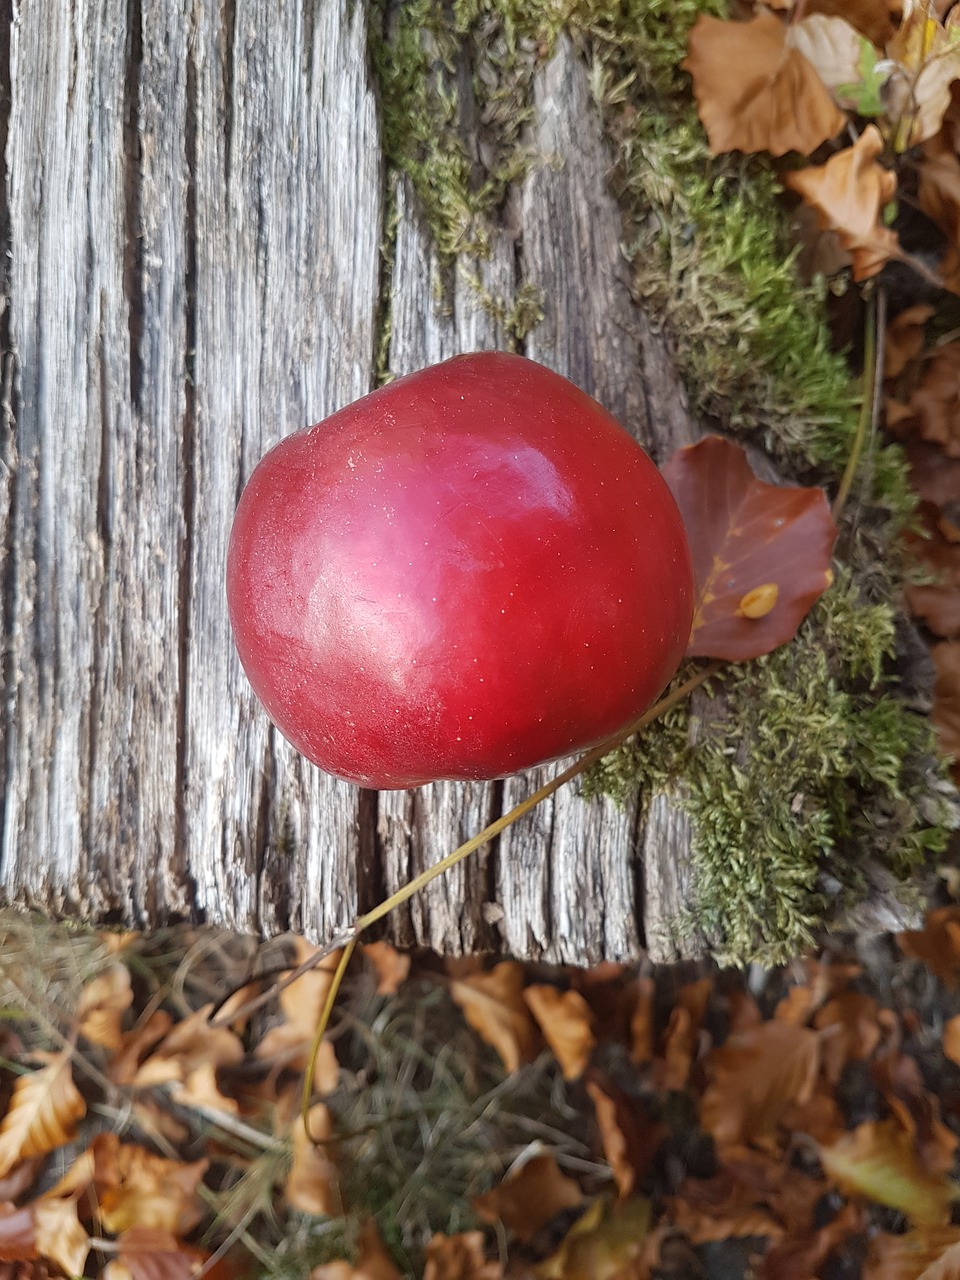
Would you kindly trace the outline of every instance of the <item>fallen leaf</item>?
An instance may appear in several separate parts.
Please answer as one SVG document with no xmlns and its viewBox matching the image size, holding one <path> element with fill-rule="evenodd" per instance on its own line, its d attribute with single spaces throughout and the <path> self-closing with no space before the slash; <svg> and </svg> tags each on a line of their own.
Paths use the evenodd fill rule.
<svg viewBox="0 0 960 1280">
<path fill-rule="evenodd" d="M 54 1262 L 69 1276 L 82 1276 L 91 1244 L 90 1236 L 79 1220 L 76 1202 L 72 1199 L 57 1198 L 45 1196 L 33 1201 L 29 1207 L 34 1216 L 36 1249 L 39 1256 Z"/>
<path fill-rule="evenodd" d="M 944 1176 L 931 1174 L 920 1166 L 912 1136 L 893 1118 L 882 1121 L 864 1123 L 832 1145 L 819 1146 L 819 1153 L 824 1172 L 843 1194 L 861 1195 L 878 1203 L 901 1211 L 917 1224 L 942 1225 L 948 1223 L 951 1204 L 958 1198 L 960 1187 Z"/>
<path fill-rule="evenodd" d="M 926 304 L 918 304 L 905 308 L 887 322 L 884 338 L 884 379 L 897 379 L 907 366 L 919 356 L 925 345 L 925 325 L 935 313 L 935 308 Z"/>
<path fill-rule="evenodd" d="M 884 149 L 883 137 L 875 126 L 868 124 L 855 144 L 836 153 L 822 165 L 808 167 L 783 175 L 783 185 L 799 194 L 816 212 L 821 229 L 835 231 L 842 245 L 852 256 L 854 281 L 864 280 L 877 273 L 898 250 L 897 234 L 884 225 L 881 219 L 883 209 L 893 197 L 897 183 L 896 175 L 876 162 Z"/>
<path fill-rule="evenodd" d="M 948 250 L 939 267 L 946 286 L 956 292 L 960 289 L 960 160 L 952 143 L 942 132 L 925 142 L 921 149 L 921 160 L 917 166 L 917 201 L 921 210 L 936 223 L 948 238 Z"/>
<path fill-rule="evenodd" d="M 523 990 L 524 998 L 534 1017 L 547 1044 L 556 1056 L 565 1080 L 572 1081 L 578 1079 L 587 1067 L 596 1042 L 592 1029 L 592 1014 L 586 999 L 575 990 L 560 991 L 555 987 L 547 985 L 530 985 Z"/>
<path fill-rule="evenodd" d="M 137 1225 L 181 1236 L 194 1228 L 203 1216 L 203 1208 L 197 1190 L 210 1161 L 204 1159 L 189 1163 L 161 1157 L 136 1144 L 122 1143 L 114 1134 L 99 1134 L 91 1144 L 94 1163 L 92 1174 L 93 1185 L 97 1193 L 98 1211 L 103 1227 L 114 1234 L 120 1234 Z"/>
<path fill-rule="evenodd" d="M 952 1227 L 922 1227 L 897 1235 L 880 1232 L 871 1236 L 868 1253 L 861 1275 L 861 1280 L 960 1280 L 960 1228 Z"/>
<path fill-rule="evenodd" d="M 922 504 L 917 516 L 924 533 L 908 531 L 904 536 L 904 543 L 917 563 L 936 578 L 934 582 L 918 584 L 913 582 L 905 587 L 905 594 L 911 613 L 924 621 L 931 631 L 944 639 L 956 639 L 960 634 L 960 544 L 949 541 L 938 527 L 936 513 L 926 504 Z"/>
<path fill-rule="evenodd" d="M 960 459 L 949 459 L 938 446 L 914 439 L 908 442 L 905 449 L 910 469 L 910 484 L 922 500 L 927 503 L 937 514 L 935 522 L 941 535 L 951 541 L 955 540 L 953 530 L 960 530 Z"/>
<path fill-rule="evenodd" d="M 705 978 L 683 986 L 677 991 L 663 1038 L 662 1051 L 654 1065 L 654 1078 L 658 1087 L 670 1091 L 680 1091 L 686 1088 L 697 1051 L 701 1026 L 713 986 L 711 979 Z"/>
<path fill-rule="evenodd" d="M 342 951 L 334 951 L 281 992 L 278 999 L 283 1021 L 267 1031 L 254 1051 L 254 1056 L 261 1061 L 276 1060 L 295 1071 L 305 1071 L 315 1035 Z M 336 1089 L 339 1079 L 339 1066 L 332 1043 L 325 1039 L 321 1043 L 314 1070 L 314 1087 L 321 1094 L 329 1093 Z M 303 964 L 320 950 L 298 935 L 293 939 L 296 966 Z"/>
<path fill-rule="evenodd" d="M 181 1242 L 169 1232 L 150 1227 L 135 1226 L 122 1233 L 116 1243 L 118 1258 L 108 1264 L 101 1274 L 100 1280 L 191 1280 L 198 1274 L 209 1255 L 199 1249 Z"/>
<path fill-rule="evenodd" d="M 773 1141 L 782 1115 L 790 1103 L 810 1096 L 819 1063 L 820 1041 L 815 1031 L 778 1021 L 772 1021 L 731 1037 L 707 1057 L 706 1064 L 711 1080 L 701 1099 L 700 1109 L 701 1125 L 713 1135 L 718 1148 L 749 1143 L 764 1145 Z"/>
<path fill-rule="evenodd" d="M 435 1234 L 427 1244 L 423 1280 L 501 1280 L 503 1273 L 500 1263 L 485 1260 L 482 1232 L 471 1231 L 457 1235 L 447 1236 L 440 1233 Z"/>
<path fill-rule="evenodd" d="M 841 15 L 879 49 L 883 49 L 888 41 L 894 35 L 895 28 L 891 19 L 891 14 L 896 6 L 892 6 L 885 0 L 808 0 L 804 12 L 831 15 Z"/>
<path fill-rule="evenodd" d="M 528 1243 L 557 1215 L 579 1207 L 585 1199 L 577 1182 L 563 1173 L 552 1154 L 546 1153 L 534 1157 L 512 1172 L 495 1188 L 473 1200 L 473 1208 L 480 1220 L 492 1224 L 501 1221 L 521 1242 Z"/>
<path fill-rule="evenodd" d="M 634 1197 L 628 1200 L 613 1203 L 603 1198 L 595 1200 L 568 1232 L 558 1250 L 533 1269 L 537 1280 L 632 1280 L 647 1274 L 640 1264 L 644 1256 L 651 1224 L 650 1204 L 645 1198 Z"/>
<path fill-rule="evenodd" d="M 243 1046 L 238 1036 L 227 1027 L 213 1027 L 209 1020 L 213 1005 L 208 1004 L 174 1025 L 155 1052 L 148 1057 L 137 1070 L 132 1082 L 135 1088 L 145 1088 L 165 1084 L 171 1085 L 171 1096 L 182 1105 L 212 1106 L 216 1110 L 234 1114 L 238 1109 L 236 1102 L 220 1092 L 215 1081 L 215 1071 L 221 1067 L 238 1065 L 245 1056 Z"/>
<path fill-rule="evenodd" d="M 960 342 L 950 342 L 939 348 L 928 363 L 923 379 L 912 395 L 907 406 L 911 420 L 916 422 L 920 436 L 927 441 L 940 445 L 949 457 L 960 457 Z"/>
<path fill-rule="evenodd" d="M 610 1080 L 596 1077 L 587 1081 L 586 1088 L 593 1102 L 603 1149 L 621 1198 L 626 1200 L 648 1171 L 667 1133 L 665 1126 L 651 1118 L 642 1101 L 630 1096 Z"/>
<path fill-rule="evenodd" d="M 385 940 L 363 944 L 363 953 L 373 966 L 378 979 L 377 995 L 391 995 L 396 993 L 409 974 L 411 963 L 410 956 L 402 953 Z"/>
<path fill-rule="evenodd" d="M 725 1153 L 717 1173 L 709 1179 L 687 1177 L 668 1203 L 669 1219 L 686 1231 L 688 1221 L 704 1241 L 753 1234 L 755 1228 L 764 1227 L 758 1233 L 777 1241 L 785 1234 L 796 1237 L 810 1229 L 815 1207 L 828 1190 L 824 1179 L 811 1177 L 785 1162 L 778 1153 L 772 1155 L 747 1148 L 737 1148 Z"/>
<path fill-rule="evenodd" d="M 36 1221 L 30 1205 L 19 1208 L 9 1203 L 1 1203 L 0 1208 L 0 1261 L 29 1261 L 38 1258 L 36 1240 Z"/>
<path fill-rule="evenodd" d="M 5 1175 L 20 1161 L 36 1155 L 42 1155 L 72 1140 L 77 1122 L 86 1114 L 86 1105 L 73 1080 L 70 1048 L 56 1056 L 46 1055 L 47 1064 L 40 1069 L 17 1077 L 7 1111 L 0 1125 L 0 1176 Z"/>
<path fill-rule="evenodd" d="M 737 150 L 745 152 L 767 151 L 776 157 L 794 150 L 808 155 L 846 126 L 846 116 L 837 108 L 813 66 L 798 50 L 788 47 L 784 24 L 770 13 L 762 12 L 746 23 L 726 22 L 701 13 L 690 32 L 687 57 L 681 65 L 691 76 L 698 109 L 713 154 Z"/>
<path fill-rule="evenodd" d="M 955 1064 L 960 1065 L 960 1014 L 947 1020 L 944 1026 L 942 1040 L 943 1050 L 946 1057 Z"/>
<path fill-rule="evenodd" d="M 309 1280 L 404 1280 L 381 1242 L 375 1223 L 368 1220 L 361 1230 L 356 1264 L 340 1261 L 319 1265 L 310 1272 Z"/>
<path fill-rule="evenodd" d="M 79 1033 L 91 1042 L 112 1050 L 118 1050 L 122 1043 L 122 1016 L 131 1005 L 133 998 L 129 971 L 124 964 L 115 962 L 109 965 L 105 971 L 86 983 L 82 991 L 79 1006 Z"/>
<path fill-rule="evenodd" d="M 655 982 L 650 976 L 640 976 L 636 982 L 636 1001 L 630 1018 L 630 1032 L 631 1060 L 636 1066 L 651 1062 L 654 1053 L 655 1031 L 655 1009 L 654 1005 L 655 991 Z"/>
<path fill-rule="evenodd" d="M 107 1073 L 112 1082 L 119 1085 L 132 1084 L 143 1060 L 148 1054 L 168 1033 L 173 1025 L 173 1020 L 170 1014 L 164 1010 L 154 1010 L 143 1022 L 121 1037 L 121 1043 L 107 1065 Z"/>
<path fill-rule="evenodd" d="M 936 645 L 930 650 L 937 676 L 934 687 L 934 702 L 931 719 L 936 729 L 941 751 L 956 762 L 960 762 L 960 641 L 951 641 Z M 951 967 L 950 985 L 954 983 L 960 962 L 956 957 L 957 944 L 952 944 L 942 961 L 929 953 L 921 957 L 939 976 L 943 977 L 941 970 L 949 963 Z M 947 934 L 960 933 L 960 926 L 952 922 L 946 928 Z M 954 764 L 954 774 L 958 773 L 958 765 Z M 925 928 L 929 926 L 929 917 Z"/>
<path fill-rule="evenodd" d="M 950 103 L 950 86 L 960 75 L 960 35 L 954 20 L 948 19 L 946 25 L 941 24 L 929 0 L 915 0 L 905 6 L 901 25 L 886 46 L 887 59 L 895 63 L 887 83 L 887 115 L 897 124 L 893 145 L 899 153 L 919 144 L 938 132 Z"/>
<path fill-rule="evenodd" d="M 939 1099 L 925 1088 L 919 1066 L 915 1058 L 892 1049 L 872 1064 L 871 1073 L 875 1084 L 880 1089 L 889 1108 L 911 1140 L 921 1167 L 929 1173 L 940 1174 L 950 1172 L 954 1167 L 958 1138 L 941 1120 Z"/>
<path fill-rule="evenodd" d="M 839 1210 L 831 1221 L 821 1228 L 782 1240 L 767 1252 L 757 1274 L 759 1280 L 807 1280 L 812 1276 L 819 1275 L 830 1255 L 847 1244 L 851 1238 L 864 1230 L 864 1214 L 858 1205 L 846 1204 Z"/>
<path fill-rule="evenodd" d="M 896 941 L 905 956 L 921 961 L 948 987 L 955 988 L 960 974 L 960 906 L 951 905 L 929 911 L 925 917 L 923 927 L 915 931 L 904 931 L 896 935 Z M 960 644 L 936 646 L 934 651 L 948 649 L 955 650 L 958 669 L 960 675 Z"/>
<path fill-rule="evenodd" d="M 843 17 L 812 13 L 787 27 L 785 39 L 787 46 L 801 53 L 814 68 L 820 80 L 843 107 L 852 109 L 862 102 L 862 86 L 863 70 L 862 61 L 864 52 L 874 52 L 869 42 Z"/>
<path fill-rule="evenodd" d="M 881 1042 L 881 1031 L 877 1019 L 878 1005 L 872 997 L 853 991 L 845 991 L 829 1001 L 818 1010 L 813 1020 L 813 1027 L 824 1033 L 821 1038 L 821 1062 L 827 1079 L 835 1088 L 847 1062 L 868 1059 Z"/>
<path fill-rule="evenodd" d="M 806 614 L 832 581 L 830 562 L 837 531 L 823 490 L 768 485 L 755 478 L 743 449 L 714 435 L 696 445 L 678 450 L 661 470 L 681 511 L 690 544 L 697 587 L 697 603 L 688 654 L 742 662 L 760 656 L 791 640 Z M 762 619 L 738 617 L 739 603 L 747 592 L 765 583 L 777 583 L 777 605 Z"/>
<path fill-rule="evenodd" d="M 540 1050 L 542 1044 L 538 1030 L 523 997 L 524 976 L 522 965 L 512 961 L 503 961 L 489 971 L 477 973 L 450 983 L 451 998 L 461 1007 L 468 1022 L 479 1035 L 498 1052 L 508 1073 L 516 1072 L 522 1064 L 532 1062 Z"/>
<path fill-rule="evenodd" d="M 293 1156 L 284 1191 L 288 1203 L 299 1211 L 320 1216 L 336 1216 L 342 1213 L 342 1208 L 335 1166 L 330 1156 L 333 1127 L 330 1112 L 324 1104 L 318 1103 L 311 1107 L 308 1114 L 309 1133 L 305 1127 L 302 1116 L 298 1115 L 293 1127 Z"/>
</svg>

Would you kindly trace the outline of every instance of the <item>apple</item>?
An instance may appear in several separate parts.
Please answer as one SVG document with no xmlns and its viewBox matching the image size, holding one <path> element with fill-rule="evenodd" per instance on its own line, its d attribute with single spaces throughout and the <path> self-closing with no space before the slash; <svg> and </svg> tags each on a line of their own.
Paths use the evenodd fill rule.
<svg viewBox="0 0 960 1280">
<path fill-rule="evenodd" d="M 499 352 L 458 356 L 389 384 L 275 445 L 257 465 L 239 501 L 229 545 L 227 579 L 229 613 L 242 666 L 273 722 L 298 750 L 323 769 L 367 788 L 408 788 L 439 779 L 489 779 L 592 746 L 623 728 L 651 704 L 677 669 L 690 636 L 694 594 L 691 561 L 678 508 L 654 464 L 617 420 L 571 382 L 528 359 Z"/>
</svg>

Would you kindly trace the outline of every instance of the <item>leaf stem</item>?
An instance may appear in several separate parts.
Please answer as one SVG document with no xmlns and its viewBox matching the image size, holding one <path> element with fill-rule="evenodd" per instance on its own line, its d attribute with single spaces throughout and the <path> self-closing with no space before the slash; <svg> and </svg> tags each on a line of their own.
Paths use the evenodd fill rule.
<svg viewBox="0 0 960 1280">
<path fill-rule="evenodd" d="M 868 433 L 876 425 L 883 374 L 883 357 L 880 347 L 885 329 L 886 295 L 881 286 L 871 293 L 866 312 L 864 331 L 864 361 L 861 403 L 855 435 L 840 484 L 832 508 L 832 516 L 836 522 L 847 500 L 860 463 Z"/>
</svg>

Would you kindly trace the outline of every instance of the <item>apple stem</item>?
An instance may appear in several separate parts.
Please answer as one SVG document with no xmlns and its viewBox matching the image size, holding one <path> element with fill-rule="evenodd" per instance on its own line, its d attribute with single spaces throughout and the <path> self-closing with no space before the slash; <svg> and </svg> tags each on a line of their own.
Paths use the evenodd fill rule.
<svg viewBox="0 0 960 1280">
<path fill-rule="evenodd" d="M 306 1133 L 310 1135 L 308 1114 L 316 1059 L 346 970 L 360 936 L 366 929 L 512 825 L 563 786 L 685 699 L 723 666 L 722 661 L 713 661 L 663 697 L 641 716 L 615 735 L 593 748 L 536 791 L 368 912 L 358 917 L 348 932 L 308 961 L 306 967 L 311 967 L 340 945 L 344 946 L 330 986 L 312 1044 L 303 1087 L 301 1113 Z M 264 996 L 281 991 L 307 969 L 302 965 Z"/>
</svg>

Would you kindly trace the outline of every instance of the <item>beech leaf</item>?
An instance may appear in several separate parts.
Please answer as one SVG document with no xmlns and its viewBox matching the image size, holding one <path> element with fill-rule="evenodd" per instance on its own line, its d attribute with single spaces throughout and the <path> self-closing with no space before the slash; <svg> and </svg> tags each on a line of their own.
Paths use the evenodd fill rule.
<svg viewBox="0 0 960 1280">
<path fill-rule="evenodd" d="M 921 1166 L 912 1136 L 894 1117 L 883 1121 L 863 1123 L 831 1145 L 819 1146 L 821 1163 L 828 1178 L 845 1194 L 857 1194 L 904 1213 L 916 1224 L 944 1225 L 949 1221 L 951 1204 L 960 1196 L 960 1187 L 945 1176 L 930 1173 Z"/>
<path fill-rule="evenodd" d="M 592 1029 L 592 1015 L 588 1003 L 581 994 L 573 990 L 562 992 L 550 985 L 532 985 L 524 989 L 524 998 L 539 1026 L 545 1040 L 556 1056 L 565 1079 L 569 1081 L 578 1079 L 587 1067 L 596 1042 Z"/>
<path fill-rule="evenodd" d="M 742 662 L 760 656 L 791 640 L 811 607 L 833 581 L 830 563 L 837 532 L 823 491 L 815 488 L 784 487 L 763 483 L 754 476 L 743 448 L 714 435 L 676 452 L 661 470 L 681 511 L 691 549 L 697 588 L 697 604 L 687 654 Z M 776 587 L 776 601 L 761 617 L 743 616 L 740 603 L 752 592 L 763 587 L 768 597 Z"/>
<path fill-rule="evenodd" d="M 766 11 L 746 23 L 726 22 L 701 13 L 690 32 L 687 57 L 681 66 L 691 75 L 699 113 L 714 154 L 731 151 L 755 152 L 765 150 L 776 156 L 795 150 L 808 155 L 843 128 L 847 118 L 837 107 L 813 66 L 798 50 L 788 47 L 784 23 Z"/>
<path fill-rule="evenodd" d="M 77 1123 L 86 1113 L 86 1105 L 73 1080 L 70 1053 L 69 1048 L 53 1058 L 40 1070 L 17 1077 L 7 1112 L 0 1124 L 0 1176 L 5 1175 L 17 1162 L 36 1155 L 43 1155 L 71 1140 Z"/>
<path fill-rule="evenodd" d="M 481 1221 L 493 1224 L 500 1220 L 522 1242 L 529 1243 L 547 1223 L 558 1214 L 579 1207 L 585 1199 L 577 1183 L 561 1171 L 553 1155 L 547 1153 L 532 1158 L 507 1176 L 496 1188 L 472 1201 L 474 1209 Z"/>
<path fill-rule="evenodd" d="M 332 1137 L 333 1127 L 329 1110 L 324 1104 L 318 1103 L 310 1108 L 308 1115 L 309 1132 L 305 1129 L 303 1117 L 298 1114 L 293 1129 L 293 1158 L 284 1189 L 287 1201 L 301 1212 L 322 1216 L 332 1216 L 342 1212 L 336 1170 L 329 1154 L 328 1140 Z"/>
<path fill-rule="evenodd" d="M 449 1236 L 440 1233 L 434 1235 L 427 1246 L 423 1280 L 501 1280 L 503 1272 L 499 1263 L 485 1260 L 483 1234 L 477 1230 Z"/>
<path fill-rule="evenodd" d="M 503 961 L 488 972 L 480 972 L 452 982 L 450 988 L 452 997 L 461 1008 L 468 1022 L 486 1042 L 495 1048 L 508 1072 L 514 1072 L 523 1064 L 532 1062 L 541 1048 L 541 1038 L 523 996 L 523 966 L 511 961 Z"/>
<path fill-rule="evenodd" d="M 882 211 L 896 191 L 897 176 L 876 162 L 884 147 L 882 136 L 876 126 L 868 125 L 854 145 L 835 154 L 824 165 L 812 166 L 784 175 L 784 185 L 798 193 L 815 211 L 820 229 L 836 231 L 842 246 L 852 254 L 854 280 L 864 280 L 877 273 L 898 250 L 897 234 L 882 224 Z"/>
<path fill-rule="evenodd" d="M 123 1039 L 121 1024 L 123 1014 L 131 1005 L 133 998 L 129 971 L 123 963 L 114 962 L 85 985 L 81 995 L 79 1009 L 79 1031 L 87 1040 L 111 1050 L 119 1049 Z"/>
</svg>

